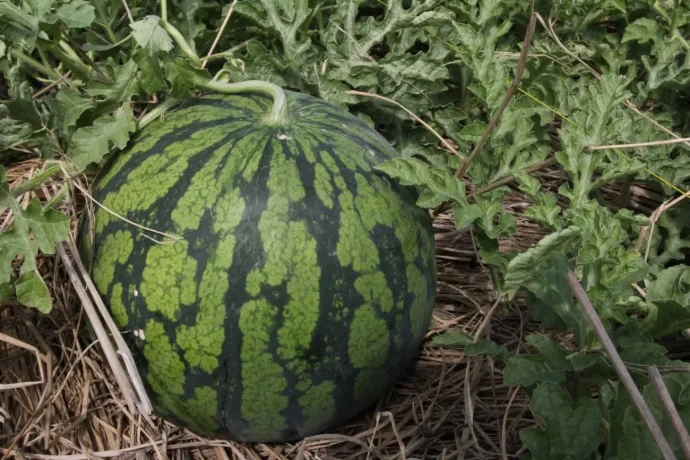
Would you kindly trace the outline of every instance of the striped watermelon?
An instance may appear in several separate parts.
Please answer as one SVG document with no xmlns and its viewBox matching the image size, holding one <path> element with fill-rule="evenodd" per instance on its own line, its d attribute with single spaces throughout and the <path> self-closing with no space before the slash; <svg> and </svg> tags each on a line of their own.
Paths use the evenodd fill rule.
<svg viewBox="0 0 690 460">
<path fill-rule="evenodd" d="M 93 220 L 82 222 L 81 247 L 96 285 L 131 348 L 156 411 L 166 419 L 204 435 L 244 441 L 288 441 L 333 428 L 364 410 L 394 383 L 416 355 L 430 320 L 436 284 L 434 242 L 429 213 L 415 205 L 417 193 L 371 168 L 396 154 L 389 144 L 363 122 L 339 108 L 311 96 L 286 91 L 288 119 L 281 127 L 262 122 L 273 101 L 263 94 L 207 95 L 193 100 L 143 129 L 128 149 L 108 161 L 94 184 L 94 198 L 108 209 L 140 225 L 183 237 L 175 241 L 156 242 L 156 237 L 97 207 Z"/>
</svg>

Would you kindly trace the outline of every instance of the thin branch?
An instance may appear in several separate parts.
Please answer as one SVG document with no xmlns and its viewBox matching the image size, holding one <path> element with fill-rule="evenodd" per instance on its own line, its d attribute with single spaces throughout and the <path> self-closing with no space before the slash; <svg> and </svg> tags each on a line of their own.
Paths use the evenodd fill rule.
<svg viewBox="0 0 690 460">
<path fill-rule="evenodd" d="M 202 69 L 205 68 L 210 56 L 212 56 L 213 52 L 223 33 L 227 25 L 231 15 L 238 0 L 233 0 L 230 6 L 222 24 L 216 35 L 215 39 L 210 48 L 206 57 L 203 61 L 201 67 Z"/>
<path fill-rule="evenodd" d="M 504 460 L 508 460 L 507 447 L 507 440 L 508 436 L 507 423 L 509 419 L 510 410 L 515 398 L 520 390 L 520 386 L 515 387 L 507 404 L 505 412 L 502 423 L 500 443 L 502 459 Z"/>
<path fill-rule="evenodd" d="M 142 230 L 151 232 L 165 237 L 171 240 L 167 242 L 163 241 L 153 240 L 159 244 L 164 244 L 173 242 L 179 240 L 184 239 L 183 237 L 170 234 L 153 229 L 136 223 L 113 211 L 96 200 L 92 195 L 76 182 L 72 182 L 72 185 L 80 191 L 87 198 L 113 216 L 133 226 Z M 63 172 L 67 178 L 69 176 L 63 168 Z"/>
<path fill-rule="evenodd" d="M 658 146 L 675 144 L 684 143 L 690 142 L 690 138 L 678 138 L 676 139 L 670 139 L 666 140 L 645 142 L 637 143 L 626 144 L 604 145 L 592 145 L 584 147 L 588 150 L 605 150 L 609 149 L 632 148 L 651 147 Z"/>
<path fill-rule="evenodd" d="M 61 78 L 48 85 L 35 93 L 31 98 L 35 100 L 47 92 L 51 90 L 61 83 L 65 82 L 66 83 L 72 72 L 71 70 L 68 70 Z"/>
<path fill-rule="evenodd" d="M 39 381 L 25 382 L 5 384 L 0 384 L 0 391 L 15 389 L 44 384 L 46 380 L 42 363 L 48 363 L 49 359 L 45 356 L 42 355 L 36 347 L 19 340 L 3 333 L 0 333 L 0 341 L 16 347 L 22 348 L 33 353 L 36 357 L 36 361 L 39 369 L 40 379 Z"/>
<path fill-rule="evenodd" d="M 510 174 L 489 184 L 485 187 L 476 191 L 472 192 L 467 195 L 468 199 L 483 195 L 502 186 L 510 184 L 515 178 L 513 174 Z M 521 170 L 523 173 L 532 174 L 545 169 L 555 164 L 557 159 L 553 157 L 536 163 L 535 163 Z M 433 212 L 433 216 L 437 216 L 442 213 L 452 208 L 452 202 L 447 202 L 437 207 Z"/>
<path fill-rule="evenodd" d="M 482 195 L 502 186 L 509 184 L 514 180 L 514 176 L 512 174 L 495 181 L 483 188 L 475 192 L 469 194 L 468 197 L 470 197 Z M 521 171 L 530 174 L 540 171 L 549 167 L 556 163 L 556 158 L 552 156 L 552 158 L 544 160 L 529 166 Z"/>
<path fill-rule="evenodd" d="M 129 7 L 127 3 L 127 0 L 122 0 L 122 3 L 125 9 L 130 24 L 134 22 L 133 16 Z"/>
<path fill-rule="evenodd" d="M 152 411 L 152 405 L 145 390 L 141 377 L 132 357 L 131 352 L 123 337 L 108 311 L 96 287 L 79 257 L 75 257 L 74 262 L 81 273 L 86 287 L 91 294 L 100 313 L 114 341 L 118 347 L 117 354 L 121 356 L 138 400 L 138 407 L 142 415 L 150 422 L 149 416 Z M 66 244 L 73 254 L 78 254 L 77 249 L 73 242 L 70 238 Z"/>
<path fill-rule="evenodd" d="M 567 276 L 567 280 L 577 300 L 582 306 L 599 340 L 603 346 L 609 358 L 613 364 L 621 381 L 629 393 L 634 404 L 645 421 L 650 432 L 654 438 L 665 460 L 677 460 L 670 445 L 663 435 L 662 431 L 634 381 L 631 376 L 617 351 L 602 322 L 595 310 L 584 289 L 575 274 L 568 270 Z"/>
<path fill-rule="evenodd" d="M 665 413 L 670 420 L 674 430 L 679 440 L 685 456 L 687 460 L 690 460 L 690 436 L 675 406 L 667 388 L 658 369 L 654 366 L 648 366 L 648 375 L 656 391 Z"/>
<path fill-rule="evenodd" d="M 534 9 L 534 0 L 532 0 L 531 5 L 530 19 L 525 36 L 521 52 L 515 77 L 508 91 L 505 95 L 500 105 L 494 114 L 481 137 L 477 143 L 469 156 L 456 171 L 455 176 L 459 178 L 465 175 L 471 163 L 485 143 L 492 131 L 498 123 L 503 112 L 517 91 L 523 76 L 530 47 L 534 33 L 536 21 Z"/>
<path fill-rule="evenodd" d="M 479 326 L 475 332 L 473 340 L 475 344 L 481 339 L 484 333 L 492 319 L 494 313 L 497 308 L 501 303 L 503 299 L 503 296 L 499 296 L 496 300 L 494 304 L 490 308 L 486 314 L 482 322 Z"/>
<path fill-rule="evenodd" d="M 384 96 L 373 93 L 364 92 L 355 90 L 348 90 L 346 94 L 370 97 L 388 102 L 397 106 L 403 110 L 413 119 L 424 126 L 428 130 L 435 136 L 437 137 L 443 146 L 461 159 L 465 159 L 453 146 L 428 124 L 407 108 L 398 102 Z"/>
<path fill-rule="evenodd" d="M 642 243 L 648 231 L 650 232 L 648 239 L 645 255 L 645 262 L 648 258 L 649 252 L 651 248 L 652 238 L 656 223 L 662 214 L 669 209 L 685 199 L 690 199 L 690 190 L 673 199 L 670 199 L 660 205 L 649 217 L 650 222 L 650 226 L 645 226 L 641 228 L 635 247 L 635 251 L 639 252 Z"/>
<path fill-rule="evenodd" d="M 57 247 L 60 258 L 66 270 L 85 311 L 102 348 L 127 405 L 128 409 L 133 412 L 137 407 L 134 390 L 130 382 L 127 378 L 127 372 L 122 368 L 109 336 L 106 333 L 90 298 L 72 262 L 71 258 L 66 249 L 65 243 L 59 243 Z"/>
</svg>

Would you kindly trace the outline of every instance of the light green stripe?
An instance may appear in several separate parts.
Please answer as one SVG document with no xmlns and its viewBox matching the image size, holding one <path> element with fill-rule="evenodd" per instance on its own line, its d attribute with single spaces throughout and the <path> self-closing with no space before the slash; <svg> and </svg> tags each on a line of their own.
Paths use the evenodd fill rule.
<svg viewBox="0 0 690 460">
<path fill-rule="evenodd" d="M 218 357 L 221 353 L 225 335 L 224 320 L 226 316 L 226 306 L 225 299 L 229 287 L 228 270 L 232 265 L 236 239 L 233 233 L 240 222 L 245 208 L 244 200 L 239 196 L 239 191 L 235 190 L 229 196 L 221 198 L 214 207 L 215 218 L 213 228 L 219 242 L 217 246 L 209 252 L 213 255 L 208 259 L 199 287 L 199 304 L 194 326 L 181 325 L 177 332 L 177 342 L 184 351 L 187 362 L 192 366 L 198 366 L 206 372 L 211 373 L 219 367 Z"/>
<path fill-rule="evenodd" d="M 243 390 L 242 394 L 241 411 L 243 417 L 251 426 L 244 435 L 256 438 L 271 437 L 286 428 L 286 422 L 280 412 L 288 407 L 288 399 L 283 393 L 287 385 L 282 367 L 275 362 L 269 351 L 269 341 L 274 331 L 277 312 L 277 308 L 262 299 L 244 304 L 241 310 L 239 323 L 243 338 L 241 350 Z"/>
<path fill-rule="evenodd" d="M 107 236 L 105 240 L 98 249 L 94 265 L 93 276 L 94 283 L 101 294 L 105 296 L 109 287 L 113 280 L 114 274 L 118 263 L 125 263 L 131 254 L 133 247 L 133 243 L 131 234 L 123 229 L 113 234 Z"/>
<path fill-rule="evenodd" d="M 148 251 L 146 259 L 146 265 L 143 271 L 140 290 L 145 299 L 147 308 L 151 311 L 162 313 L 169 321 L 178 319 L 181 306 L 194 304 L 196 300 L 196 274 L 197 264 L 195 259 L 188 255 L 188 240 L 180 240 L 173 243 L 153 245 Z"/>
<path fill-rule="evenodd" d="M 127 176 L 120 189 L 107 194 L 102 203 L 105 207 L 121 215 L 126 215 L 138 210 L 147 210 L 157 201 L 166 196 L 188 168 L 189 158 L 195 154 L 204 150 L 225 137 L 223 129 L 214 128 L 196 132 L 187 139 L 175 143 L 167 147 L 165 152 L 150 155 Z M 115 218 L 106 213 L 98 213 L 96 232 L 100 232 L 110 220 Z"/>
<path fill-rule="evenodd" d="M 195 388 L 195 396 L 188 400 L 183 400 L 185 375 L 185 367 L 176 351 L 171 344 L 162 324 L 149 319 L 144 332 L 144 355 L 148 363 L 147 380 L 159 398 L 160 404 L 165 412 L 169 413 L 184 421 L 190 428 L 208 432 L 216 429 L 217 425 L 213 420 L 217 411 L 217 395 L 215 390 L 207 386 Z"/>
</svg>

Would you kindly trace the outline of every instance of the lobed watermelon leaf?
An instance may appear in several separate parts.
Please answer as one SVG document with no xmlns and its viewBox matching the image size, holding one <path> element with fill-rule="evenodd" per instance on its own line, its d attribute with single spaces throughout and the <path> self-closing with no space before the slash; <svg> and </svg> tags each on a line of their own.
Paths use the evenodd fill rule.
<svg viewBox="0 0 690 460">
<path fill-rule="evenodd" d="M 156 16 L 148 16 L 131 24 L 132 31 L 132 35 L 139 45 L 146 50 L 149 55 L 154 56 L 161 52 L 166 53 L 173 49 L 173 42 L 169 35 L 160 24 L 160 18 Z"/>
<path fill-rule="evenodd" d="M 96 120 L 93 126 L 80 128 L 73 134 L 71 157 L 75 164 L 82 170 L 90 164 L 99 162 L 109 152 L 111 144 L 119 149 L 124 148 L 129 140 L 130 134 L 136 130 L 136 123 L 129 103 L 125 103 L 111 116 L 102 117 Z"/>
<path fill-rule="evenodd" d="M 19 277 L 14 284 L 19 302 L 36 308 L 43 312 L 48 312 L 52 307 L 52 301 L 47 287 L 37 270 L 36 257 L 39 251 L 45 254 L 53 254 L 56 242 L 62 241 L 67 237 L 70 227 L 70 221 L 69 217 L 58 211 L 51 209 L 43 209 L 38 199 L 34 198 L 26 209 L 22 209 L 10 192 L 4 167 L 0 166 L 0 206 L 8 207 L 13 212 L 14 220 L 8 231 L 0 232 L 0 285 L 3 297 L 7 297 L 11 289 L 13 274 L 13 261 L 19 256 L 23 257 L 19 271 Z"/>
<path fill-rule="evenodd" d="M 521 431 L 520 436 L 526 447 L 530 449 L 535 460 L 548 460 L 556 458 L 570 460 L 577 460 L 589 458 L 598 448 L 603 439 L 603 431 L 600 425 L 602 414 L 594 399 L 588 398 L 582 398 L 574 403 L 566 391 L 556 384 L 548 382 L 538 386 L 534 392 L 530 404 L 531 411 L 543 422 L 544 429 L 530 428 Z"/>
</svg>

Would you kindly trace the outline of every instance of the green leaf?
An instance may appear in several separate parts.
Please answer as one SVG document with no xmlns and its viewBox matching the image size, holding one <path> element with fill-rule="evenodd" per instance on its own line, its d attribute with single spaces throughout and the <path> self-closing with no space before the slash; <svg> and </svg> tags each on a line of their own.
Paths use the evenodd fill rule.
<svg viewBox="0 0 690 460">
<path fill-rule="evenodd" d="M 86 168 L 90 163 L 99 162 L 109 151 L 111 144 L 120 149 L 124 148 L 129 140 L 130 133 L 135 131 L 136 123 L 129 103 L 125 102 L 113 115 L 103 116 L 97 119 L 92 126 L 80 128 L 73 134 L 70 154 L 75 164 L 81 169 Z"/>
<path fill-rule="evenodd" d="M 189 97 L 193 89 L 197 86 L 199 81 L 209 81 L 211 77 L 207 70 L 202 69 L 195 67 L 186 59 L 176 57 L 171 60 L 167 61 L 165 65 L 165 69 L 166 77 L 172 86 L 171 96 L 181 98 Z"/>
<path fill-rule="evenodd" d="M 295 0 L 291 2 L 287 2 L 283 5 L 289 5 L 289 10 L 286 15 L 280 13 L 276 0 L 259 0 L 267 14 L 264 25 L 276 31 L 280 37 L 286 59 L 298 61 L 303 58 L 303 54 L 309 48 L 311 41 L 306 35 L 302 38 L 298 37 L 298 33 L 311 13 L 307 0 Z"/>
<path fill-rule="evenodd" d="M 674 300 L 657 300 L 652 303 L 656 308 L 656 317 L 653 326 L 647 331 L 656 338 L 690 328 L 690 307 L 686 304 L 681 304 Z"/>
<path fill-rule="evenodd" d="M 126 63 L 121 66 L 111 66 L 109 74 L 113 77 L 113 81 L 108 83 L 96 80 L 92 80 L 88 87 L 88 93 L 93 96 L 102 96 L 113 103 L 120 104 L 125 101 L 128 101 L 139 91 L 137 73 L 137 66 L 133 60 L 129 59 Z"/>
<path fill-rule="evenodd" d="M 543 383 L 537 387 L 532 396 L 530 407 L 535 416 L 542 420 L 545 429 L 530 428 L 521 431 L 520 437 L 526 447 L 530 449 L 534 460 L 549 460 L 553 459 L 576 460 L 588 459 L 597 449 L 603 440 L 602 415 L 597 403 L 592 398 L 581 398 L 574 404 L 567 392 L 559 386 L 552 383 Z"/>
<path fill-rule="evenodd" d="M 643 17 L 636 20 L 627 26 L 622 41 L 623 43 L 631 41 L 635 41 L 640 43 L 644 43 L 650 40 L 654 41 L 663 40 L 662 27 L 653 19 Z"/>
<path fill-rule="evenodd" d="M 35 42 L 38 31 L 38 21 L 37 17 L 42 17 L 45 12 L 37 12 L 36 16 L 24 11 L 8 0 L 2 0 L 0 3 L 0 32 L 9 42 L 20 42 L 24 39 L 31 48 Z"/>
<path fill-rule="evenodd" d="M 566 251 L 571 243 L 578 239 L 581 233 L 581 229 L 575 226 L 572 226 L 546 236 L 539 241 L 536 245 L 524 252 L 519 254 L 510 261 L 507 273 L 505 277 L 504 288 L 506 292 L 512 295 L 521 287 L 534 278 L 533 268 L 538 266 L 555 252 L 561 252 Z"/>
<path fill-rule="evenodd" d="M 30 258 L 33 252 L 33 247 L 29 245 L 25 237 L 18 232 L 16 221 L 11 229 L 0 233 L 0 283 L 5 283 L 10 281 L 13 272 L 12 263 L 17 256 L 21 254 L 27 254 L 31 255 L 28 262 L 29 266 L 32 262 L 35 266 L 35 259 Z"/>
<path fill-rule="evenodd" d="M 420 186 L 425 189 L 419 199 L 417 205 L 429 208 L 435 207 L 443 202 L 451 199 L 460 204 L 466 204 L 464 184 L 446 169 L 434 168 L 422 161 L 415 158 L 400 158 L 386 161 L 375 168 L 384 172 L 391 177 L 400 179 L 400 184 Z"/>
<path fill-rule="evenodd" d="M 145 51 L 140 49 L 133 56 L 135 61 L 142 72 L 140 83 L 141 88 L 145 93 L 150 95 L 159 91 L 167 88 L 165 77 L 158 58 L 151 56 Z"/>
<path fill-rule="evenodd" d="M 34 130 L 30 125 L 11 118 L 7 115 L 8 111 L 6 106 L 0 103 L 0 149 L 4 150 L 10 146 L 20 144 L 31 137 Z"/>
<path fill-rule="evenodd" d="M 654 322 L 648 332 L 657 337 L 676 332 L 690 327 L 690 267 L 683 265 L 678 265 L 661 271 L 649 285 L 647 289 L 647 301 L 652 302 L 656 308 Z"/>
<path fill-rule="evenodd" d="M 537 265 L 532 267 L 532 278 L 523 284 L 534 296 L 528 300 L 528 306 L 535 319 L 546 322 L 550 327 L 565 326 L 568 330 L 573 332 L 579 345 L 584 347 L 587 343 L 587 334 L 589 330 L 588 321 L 581 306 L 575 302 L 571 289 L 567 281 L 566 276 L 570 267 L 566 256 L 558 252 L 552 252 Z M 559 319 L 553 321 L 553 314 Z"/>
<path fill-rule="evenodd" d="M 427 11 L 422 13 L 416 17 L 412 20 L 411 25 L 415 27 L 423 27 L 443 23 L 450 21 L 454 18 L 454 14 L 448 10 L 441 11 Z"/>
<path fill-rule="evenodd" d="M 466 228 L 474 223 L 478 219 L 482 218 L 483 210 L 479 205 L 475 204 L 470 204 L 463 206 L 455 206 L 454 211 L 455 220 L 455 224 L 457 229 L 461 229 Z"/>
<path fill-rule="evenodd" d="M 577 209 L 589 200 L 589 194 L 595 189 L 617 177 L 633 174 L 643 166 L 638 162 L 633 163 L 623 157 L 614 154 L 608 155 L 606 151 L 589 151 L 584 148 L 591 145 L 602 145 L 614 142 L 618 134 L 630 129 L 631 120 L 628 114 L 619 106 L 632 96 L 627 89 L 628 81 L 623 77 L 615 75 L 605 75 L 602 79 L 591 82 L 586 89 L 581 89 L 577 97 L 577 109 L 571 117 L 573 121 L 562 126 L 560 133 L 563 150 L 556 153 L 556 160 L 566 169 L 571 181 L 562 185 L 558 192 L 570 199 L 572 208 Z M 606 180 L 595 181 L 593 177 L 598 170 L 606 176 Z"/>
<path fill-rule="evenodd" d="M 70 87 L 65 87 L 60 90 L 56 97 L 57 104 L 63 118 L 63 129 L 66 130 L 71 127 L 76 125 L 79 119 L 84 112 L 96 107 L 96 103 L 91 100 L 84 97 L 76 90 Z"/>
<path fill-rule="evenodd" d="M 581 371 L 588 369 L 590 375 L 594 367 L 595 368 L 604 369 L 613 371 L 613 368 L 608 363 L 602 354 L 598 353 L 584 352 L 570 354 L 567 358 L 572 365 L 575 371 Z"/>
<path fill-rule="evenodd" d="M 10 293 L 11 287 L 4 286 L 11 282 L 13 272 L 12 263 L 17 256 L 23 256 L 23 261 L 20 268 L 20 276 L 15 285 L 17 298 L 22 304 L 36 308 L 43 312 L 48 312 L 53 305 L 46 286 L 36 270 L 36 256 L 39 250 L 46 254 L 54 253 L 56 242 L 63 240 L 67 237 L 70 227 L 70 219 L 60 212 L 52 209 L 43 210 L 38 199 L 34 198 L 25 211 L 10 193 L 4 168 L 0 165 L 0 206 L 9 208 L 14 213 L 14 221 L 9 229 L 0 233 L 0 285 L 3 291 L 3 295 Z"/>
<path fill-rule="evenodd" d="M 686 217 L 690 211 L 690 204 L 685 200 L 662 213 L 660 218 L 656 223 L 656 230 L 652 235 L 652 241 L 649 247 L 649 260 L 651 264 L 657 265 L 662 267 L 667 265 L 671 262 L 677 263 L 685 260 L 686 256 L 685 254 L 690 247 L 690 240 L 686 237 L 690 224 Z"/>
<path fill-rule="evenodd" d="M 493 190 L 493 191 L 475 198 L 476 204 L 480 209 L 480 219 L 477 221 L 480 227 L 490 239 L 497 239 L 502 236 L 511 236 L 515 233 L 517 220 L 515 216 L 507 212 L 503 212 L 503 194 L 501 190 Z"/>
<path fill-rule="evenodd" d="M 6 103 L 6 106 L 9 112 L 10 117 L 14 119 L 28 124 L 35 130 L 39 130 L 43 128 L 43 121 L 32 101 L 23 99 L 14 99 Z"/>
<path fill-rule="evenodd" d="M 54 13 L 46 16 L 42 21 L 53 24 L 60 21 L 70 28 L 81 28 L 90 26 L 95 18 L 95 8 L 84 0 L 72 0 L 66 3 L 61 3 Z"/>
<path fill-rule="evenodd" d="M 206 29 L 206 24 L 197 17 L 209 6 L 202 0 L 183 0 L 175 3 L 176 9 L 179 12 L 182 19 L 176 18 L 176 20 L 169 18 L 176 26 L 185 38 L 190 42 Z M 230 4 L 225 4 L 221 13 L 221 17 L 225 17 Z M 235 12 L 238 6 L 245 2 L 240 2 L 236 7 Z M 215 3 L 212 5 L 215 7 Z"/>
<path fill-rule="evenodd" d="M 573 370 L 572 363 L 567 359 L 568 353 L 561 346 L 556 344 L 546 337 L 538 334 L 531 334 L 526 337 L 526 342 L 540 351 L 539 355 L 519 355 L 511 356 L 507 361 L 504 373 L 504 384 L 511 386 L 521 385 L 529 386 L 537 382 L 545 382 L 562 383 L 566 377 L 566 373 Z"/>
<path fill-rule="evenodd" d="M 434 347 L 457 348 L 462 348 L 474 342 L 474 339 L 464 331 L 454 330 L 452 331 L 448 331 L 442 334 L 436 336 L 431 340 L 430 345 Z"/>
<path fill-rule="evenodd" d="M 452 330 L 454 331 L 448 331 L 433 338 L 430 344 L 433 347 L 460 349 L 464 350 L 466 356 L 472 356 L 487 355 L 501 358 L 509 356 L 510 354 L 506 347 L 487 339 L 482 339 L 475 343 L 473 338 L 464 331 Z"/>
<path fill-rule="evenodd" d="M 625 233 L 620 222 L 611 215 L 610 211 L 598 204 L 593 202 L 589 202 L 581 207 L 569 210 L 569 216 L 575 226 L 581 229 L 582 246 L 579 252 L 577 261 L 579 265 L 591 264 L 596 261 L 606 257 L 620 245 L 626 237 Z"/>
<path fill-rule="evenodd" d="M 505 358 L 512 355 L 504 345 L 500 345 L 488 339 L 482 339 L 477 342 L 469 344 L 465 347 L 464 352 L 466 356 L 471 356 L 488 355 L 497 358 Z"/>
<path fill-rule="evenodd" d="M 55 250 L 55 243 L 66 239 L 70 229 L 70 220 L 68 216 L 56 210 L 52 209 L 43 210 L 40 201 L 35 197 L 22 214 L 33 234 L 34 240 L 40 251 L 45 254 L 53 254 Z"/>
<path fill-rule="evenodd" d="M 148 16 L 131 24 L 132 34 L 139 45 L 147 51 L 150 56 L 155 56 L 160 52 L 169 52 L 173 47 L 173 41 L 163 27 L 160 26 L 160 18 L 156 16 Z"/>
<path fill-rule="evenodd" d="M 670 361 L 666 356 L 667 350 L 662 346 L 656 343 L 650 342 L 640 342 L 627 345 L 620 352 L 621 359 L 627 363 L 630 363 L 642 365 L 653 365 L 662 366 L 669 365 Z"/>
<path fill-rule="evenodd" d="M 37 271 L 33 270 L 25 273 L 18 279 L 15 285 L 17 300 L 24 305 L 36 308 L 43 313 L 49 313 L 52 308 L 52 300 L 48 289 L 43 279 Z"/>
<path fill-rule="evenodd" d="M 0 283 L 0 302 L 5 302 L 11 300 L 15 297 L 15 290 L 12 284 L 8 282 L 3 282 L 5 283 Z"/>
<path fill-rule="evenodd" d="M 690 309 L 690 266 L 684 265 L 678 265 L 666 269 L 662 271 L 657 275 L 655 280 L 651 282 L 647 290 L 647 300 L 652 301 L 669 300 L 673 300 Z"/>
<path fill-rule="evenodd" d="M 556 204 L 557 200 L 555 196 L 551 194 L 540 194 L 540 204 L 535 204 L 526 209 L 523 216 L 531 221 L 544 226 L 552 230 L 558 230 L 562 228 L 562 221 L 560 217 L 562 209 Z"/>
<path fill-rule="evenodd" d="M 618 414 L 624 414 L 612 420 L 612 431 L 615 427 L 617 436 L 613 438 L 612 458 L 619 460 L 635 459 L 640 460 L 662 460 L 663 457 L 646 424 L 628 397 L 622 400 L 621 407 L 617 407 Z M 663 376 L 663 381 L 680 416 L 683 425 L 690 426 L 690 405 L 687 396 L 690 385 L 690 375 L 686 373 L 674 373 Z M 680 446 L 680 442 L 675 434 L 672 423 L 665 414 L 652 383 L 645 385 L 643 392 L 643 396 L 660 427 L 664 436 L 669 442 L 675 454 L 680 458 L 684 455 Z M 622 432 L 622 436 L 617 434 Z"/>
</svg>

